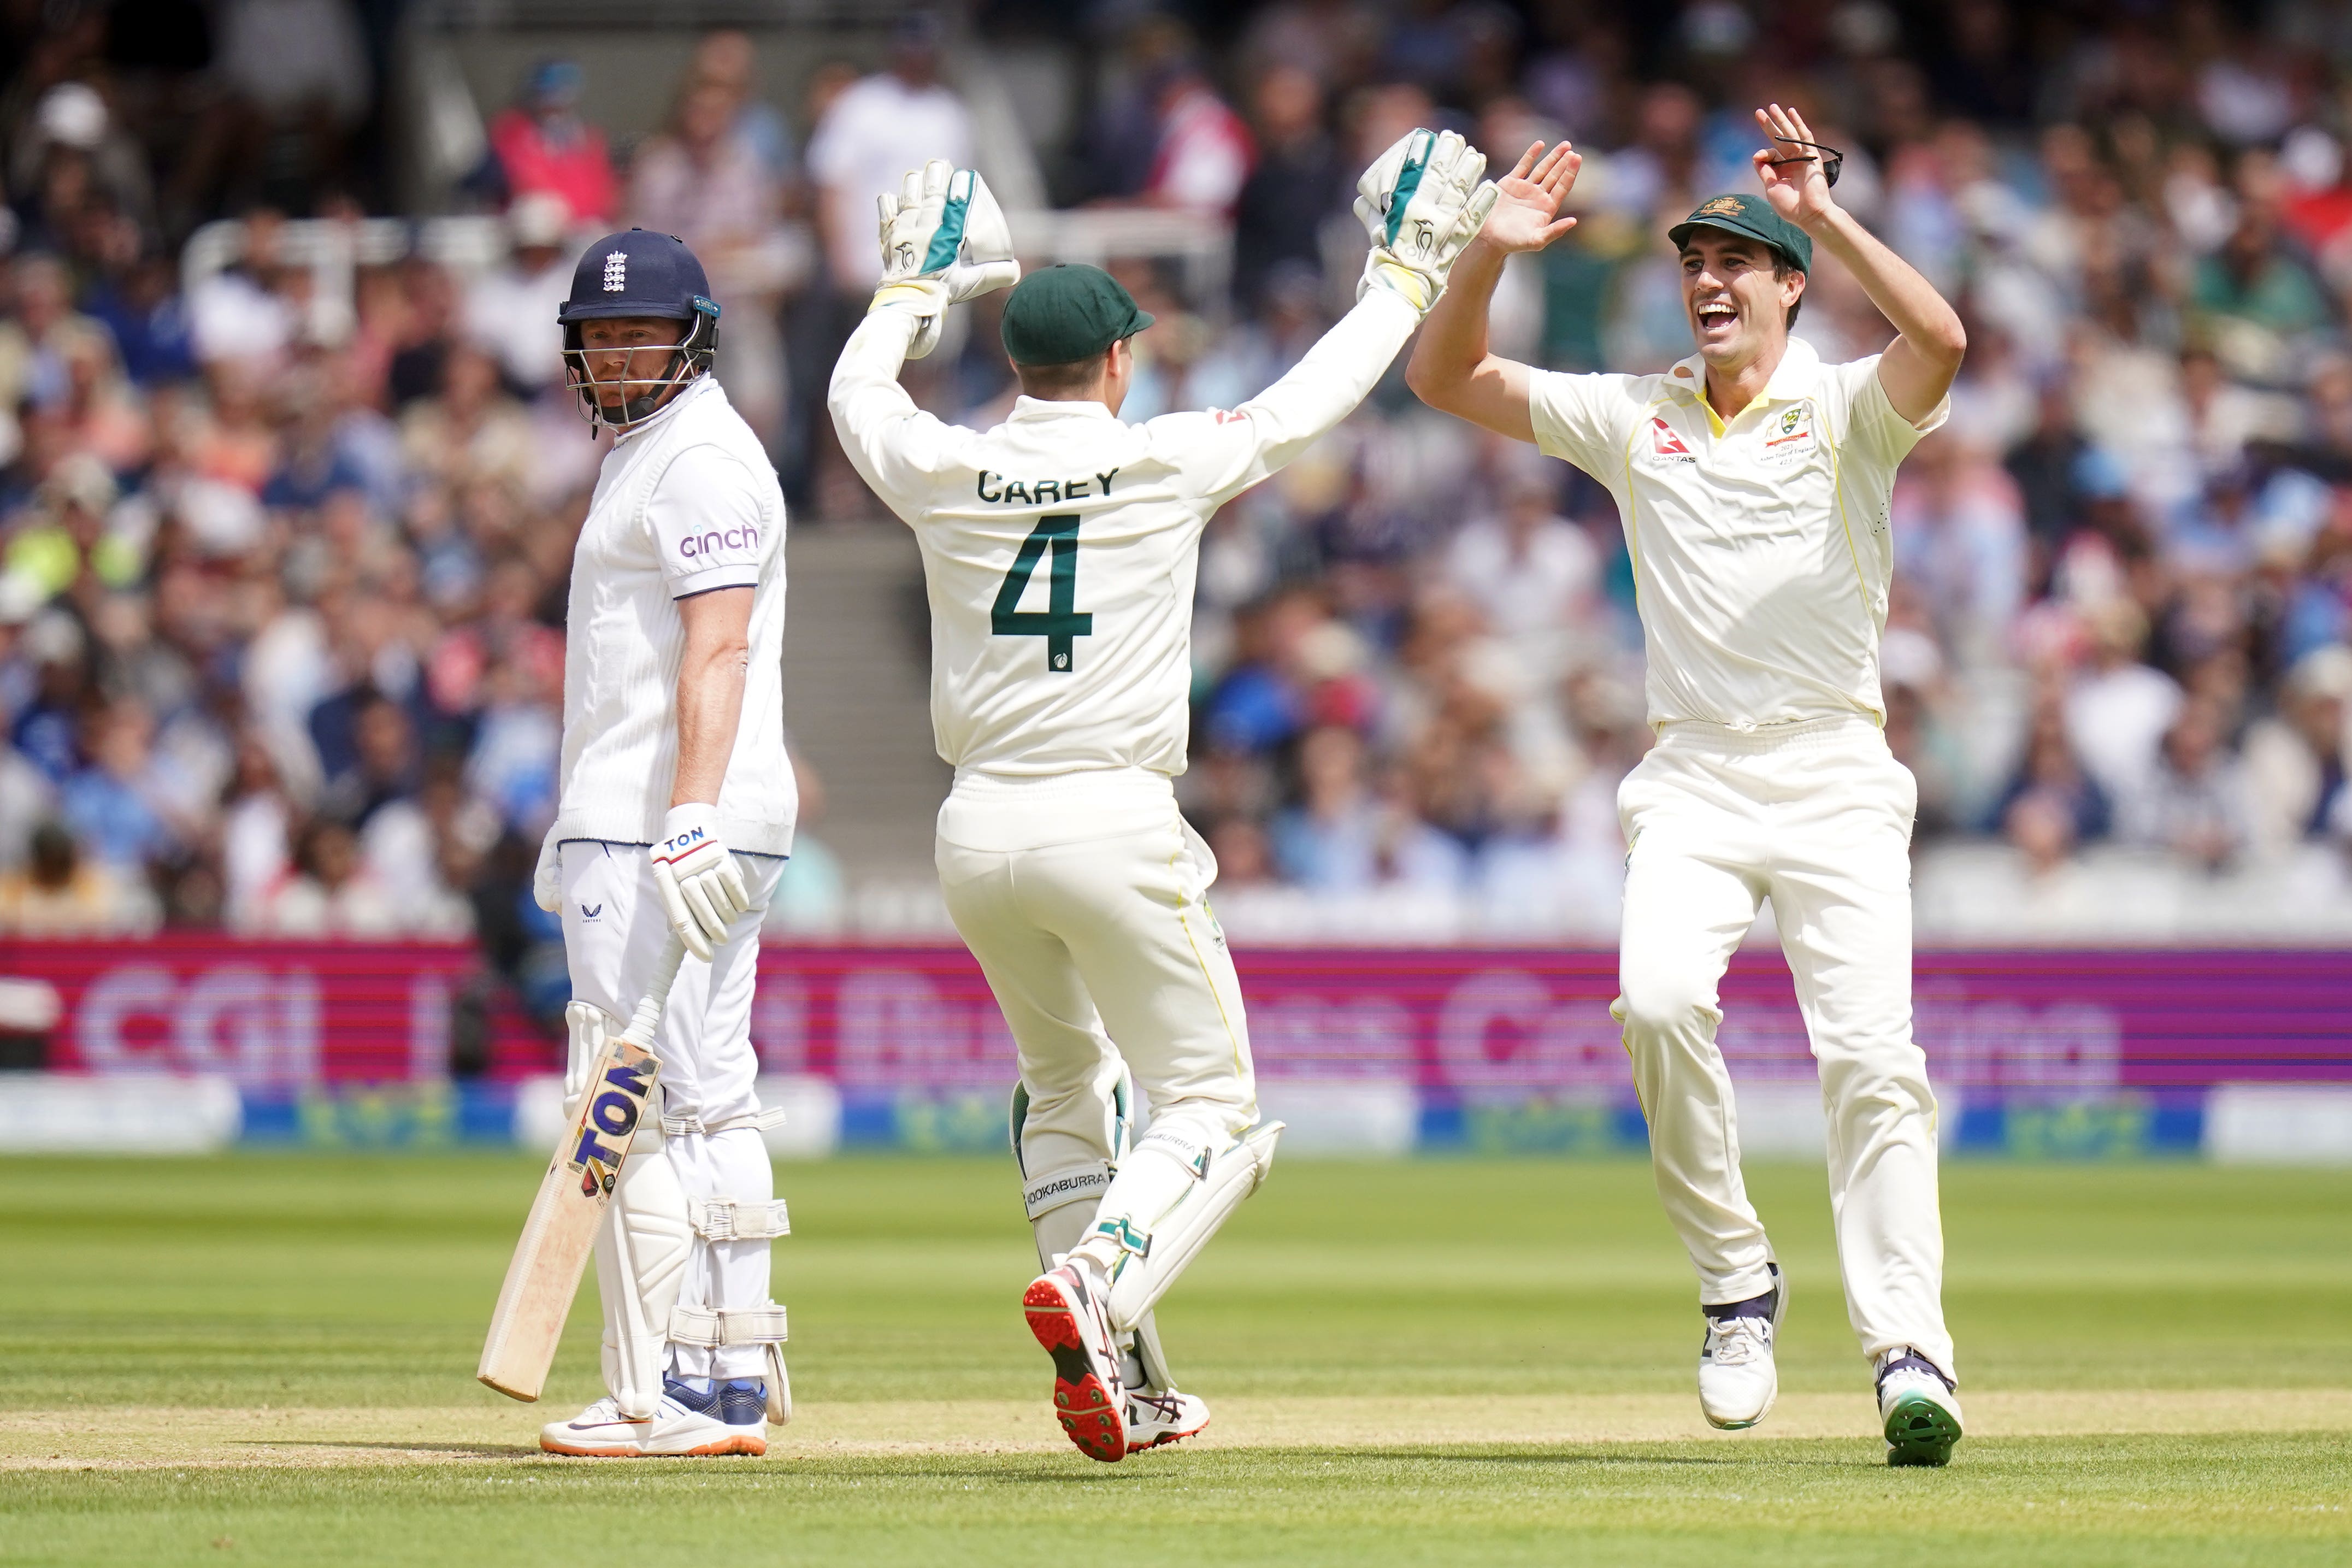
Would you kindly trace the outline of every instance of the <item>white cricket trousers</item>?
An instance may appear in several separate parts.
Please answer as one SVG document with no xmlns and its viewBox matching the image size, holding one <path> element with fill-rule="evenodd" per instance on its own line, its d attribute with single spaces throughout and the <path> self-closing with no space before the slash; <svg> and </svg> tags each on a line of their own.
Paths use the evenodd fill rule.
<svg viewBox="0 0 2352 1568">
<path fill-rule="evenodd" d="M 738 854 L 736 860 L 752 902 L 709 963 L 688 954 L 672 986 L 656 1042 L 663 1116 L 712 1122 L 757 1112 L 757 1058 L 749 1036 L 761 922 L 785 862 L 780 858 Z M 616 1030 L 626 1023 L 645 992 L 670 929 L 645 846 L 576 840 L 562 844 L 562 921 L 572 997 L 604 1009 Z M 660 1146 L 690 1205 L 722 1198 L 761 1204 L 773 1198 L 773 1170 L 760 1130 L 748 1125 L 716 1133 L 666 1133 Z M 714 1309 L 754 1309 L 770 1300 L 770 1242 L 764 1239 L 710 1242 L 695 1237 L 678 1292 L 679 1304 Z M 718 1347 L 672 1344 L 672 1369 L 680 1376 L 760 1378 L 765 1375 L 764 1348 L 757 1344 Z M 611 1245 L 601 1229 L 597 1247 Z"/>
<path fill-rule="evenodd" d="M 1703 1304 L 1742 1301 L 1769 1290 L 1770 1247 L 1741 1178 L 1733 1087 L 1716 1043 L 1721 975 L 1769 895 L 1822 1085 L 1834 1228 L 1851 1320 L 1867 1357 L 1906 1344 L 1956 1375 L 1940 1300 L 1943 1254 L 1937 1182 L 1937 1103 L 1912 1030 L 1909 841 L 1916 803 L 1916 784 L 1865 716 L 1740 731 L 1702 723 L 1671 723 L 1619 789 L 1619 814 L 1629 844 L 1617 1016 L 1649 1129 L 1656 1186 L 1699 1276 Z"/>
<path fill-rule="evenodd" d="M 1115 1160 L 1109 1094 L 1122 1057 L 1149 1103 L 1152 1126 L 1222 1148 L 1257 1120 L 1253 1066 L 1238 982 L 1223 933 L 1205 901 L 1215 861 L 1178 810 L 1166 775 L 1126 769 L 1025 778 L 961 773 L 940 816 L 935 857 L 950 918 L 988 979 L 1017 1045 L 1019 1071 L 1030 1101 L 1022 1131 L 1023 1165 L 1031 1172 Z M 1104 1207 L 1122 1191 L 1116 1181 Z"/>
</svg>

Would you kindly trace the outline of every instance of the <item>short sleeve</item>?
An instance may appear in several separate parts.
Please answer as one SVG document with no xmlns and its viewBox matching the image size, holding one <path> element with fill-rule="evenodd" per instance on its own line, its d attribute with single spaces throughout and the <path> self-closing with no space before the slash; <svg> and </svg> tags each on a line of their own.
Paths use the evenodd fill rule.
<svg viewBox="0 0 2352 1568">
<path fill-rule="evenodd" d="M 1950 416 L 1949 394 L 1916 426 L 1893 408 L 1878 374 L 1882 356 L 1876 355 L 1836 366 L 1832 374 L 1844 407 L 1843 411 L 1848 446 L 1891 467 L 1899 463 L 1924 437 L 1939 427 Z"/>
<path fill-rule="evenodd" d="M 678 453 L 660 478 L 647 505 L 646 517 L 673 599 L 722 588 L 757 585 L 769 544 L 764 531 L 773 525 L 758 479 L 743 462 L 713 446 L 696 446 Z"/>
<path fill-rule="evenodd" d="M 1529 378 L 1529 416 L 1538 449 L 1604 479 L 1622 451 L 1632 377 L 1623 374 L 1564 373 L 1536 370 Z"/>
</svg>

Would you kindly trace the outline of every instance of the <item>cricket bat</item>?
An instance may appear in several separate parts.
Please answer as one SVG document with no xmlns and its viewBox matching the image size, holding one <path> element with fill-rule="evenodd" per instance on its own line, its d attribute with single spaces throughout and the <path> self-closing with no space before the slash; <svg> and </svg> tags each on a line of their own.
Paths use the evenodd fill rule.
<svg viewBox="0 0 2352 1568">
<path fill-rule="evenodd" d="M 477 1373 L 479 1382 L 519 1401 L 538 1401 L 595 1237 L 635 1131 L 647 1113 L 661 1064 L 650 1047 L 683 956 L 683 945 L 674 934 L 667 940 L 648 991 L 623 1033 L 609 1039 L 593 1068 L 578 1112 L 554 1150 L 504 1279 Z"/>
</svg>

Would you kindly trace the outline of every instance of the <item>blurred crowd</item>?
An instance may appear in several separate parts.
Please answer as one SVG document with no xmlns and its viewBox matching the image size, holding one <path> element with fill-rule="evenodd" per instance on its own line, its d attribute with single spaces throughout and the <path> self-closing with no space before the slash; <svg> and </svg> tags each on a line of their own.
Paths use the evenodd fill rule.
<svg viewBox="0 0 2352 1568">
<path fill-rule="evenodd" d="M 140 932 L 165 925 L 301 938 L 475 937 L 545 1008 L 562 1005 L 560 933 L 527 896 L 530 869 L 552 808 L 560 732 L 564 610 L 572 547 L 604 448 L 564 385 L 555 314 L 586 239 L 632 222 L 678 233 L 695 244 L 726 303 L 727 386 L 737 404 L 780 447 L 785 413 L 782 301 L 810 265 L 799 130 L 755 95 L 751 41 L 727 32 L 699 41 L 660 130 L 621 150 L 583 112 L 583 73 L 562 59 L 536 64 L 488 127 L 488 150 L 464 193 L 497 226 L 493 264 L 463 268 L 414 254 L 356 268 L 338 292 L 271 197 L 286 159 L 304 168 L 295 216 L 358 220 L 366 160 L 312 137 L 314 103 L 276 117 L 252 103 L 253 157 L 189 174 L 185 104 L 229 101 L 234 26 L 182 76 L 124 62 L 121 35 L 70 26 L 39 36 L 0 93 L 9 205 L 0 216 L 0 932 Z M 785 916 L 824 922 L 841 888 L 823 845 L 812 837 L 796 858 Z M 190 237 L 230 217 L 228 266 L 183 269 Z M 350 22 L 345 5 L 299 1 L 243 9 Z"/>
<path fill-rule="evenodd" d="M 1056 205 L 1186 211 L 1234 236 L 1225 282 L 1141 256 L 1112 265 L 1155 315 L 1126 416 L 1240 403 L 1280 374 L 1352 298 L 1363 240 L 1347 209 L 1363 163 L 1413 124 L 1458 126 L 1500 166 L 1533 141 L 1571 136 L 1587 155 L 1570 238 L 1509 268 L 1495 310 L 1497 349 L 1559 370 L 1660 370 L 1690 351 L 1665 226 L 1712 192 L 1749 188 L 1755 103 L 1793 100 L 1846 156 L 1837 195 L 1956 300 L 1972 341 L 1950 422 L 1906 463 L 1894 502 L 1898 568 L 1885 648 L 1889 740 L 1921 780 L 1921 847 L 1975 846 L 1960 899 L 1989 922 L 2106 899 L 2084 868 L 2121 858 L 2199 879 L 2294 864 L 2336 888 L 2352 838 L 2352 16 L 2319 0 L 2132 5 L 1702 0 L 1633 16 L 1584 0 L 1283 0 L 1258 7 L 988 3 L 964 21 L 912 14 L 889 27 L 875 69 L 826 60 L 778 85 L 741 33 L 701 37 L 649 135 L 609 135 L 580 66 L 542 60 L 487 119 L 487 152 L 453 199 L 497 221 L 499 259 L 472 268 L 411 255 L 331 278 L 294 252 L 286 221 L 384 212 L 380 10 L 320 0 L 23 11 L 0 98 L 0 930 L 145 930 L 163 922 L 294 935 L 473 934 L 518 975 L 545 968 L 551 931 L 524 892 L 552 791 L 568 558 L 601 450 L 562 386 L 553 315 L 583 238 L 633 222 L 688 238 L 723 302 L 719 376 L 775 454 L 800 525 L 856 526 L 877 513 L 833 444 L 821 388 L 873 285 L 872 194 L 928 156 L 986 163 L 955 29 L 1061 71 L 1069 111 L 1031 151 Z M 1200 571 L 1193 758 L 1181 799 L 1219 855 L 1223 900 L 1411 927 L 1433 909 L 1486 932 L 1608 930 L 1622 859 L 1613 790 L 1647 744 L 1632 577 L 1613 506 L 1589 479 L 1422 407 L 1393 377 L 1348 425 L 1212 523 Z M 968 424 L 1000 418 L 1013 392 L 986 300 L 957 348 L 909 370 L 919 399 Z M 1832 361 L 1877 352 L 1887 328 L 1826 258 L 1797 330 Z M 811 838 L 791 919 L 837 921 L 841 876 Z M 215 217 L 241 219 L 226 267 L 183 269 L 188 237 Z M 197 16 L 202 29 L 107 22 Z"/>
<path fill-rule="evenodd" d="M 2322 4 L 2033 6 L 1987 0 L 1896 8 L 1875 0 L 1770 7 L 1701 0 L 1636 19 L 1601 5 L 1286 0 L 1257 10 L 1216 55 L 1171 18 L 1132 23 L 1071 173 L 1090 197 L 1219 205 L 1236 226 L 1233 305 L 1156 296 L 1141 408 L 1231 405 L 1281 372 L 1351 295 L 1362 239 L 1346 213 L 1354 174 L 1406 126 L 1454 124 L 1503 166 L 1532 142 L 1570 137 L 1585 153 L 1574 233 L 1543 256 L 1515 258 L 1495 307 L 1497 351 L 1561 370 L 1660 371 L 1691 352 L 1666 227 L 1710 193 L 1753 188 L 1754 105 L 1793 100 L 1846 156 L 1837 195 L 1954 299 L 1972 340 L 1950 421 L 1906 462 L 1893 505 L 1897 575 L 1885 647 L 1889 741 L 1919 778 L 1922 921 L 1969 933 L 2132 927 L 2121 890 L 2155 866 L 2190 900 L 2200 879 L 2244 879 L 2350 909 L 2352 685 L 2352 12 Z M 1337 436 L 1215 520 L 1202 565 L 1194 764 L 1184 799 L 1219 853 L 1228 907 L 1251 888 L 1272 917 L 1318 894 L 1348 922 L 1497 932 L 1613 929 L 1622 854 L 1613 790 L 1647 744 L 1632 577 L 1614 506 L 1589 479 L 1423 409 L 1393 381 Z M 1797 331 L 1832 362 L 1878 352 L 1890 331 L 1849 278 L 1824 258 Z"/>
</svg>

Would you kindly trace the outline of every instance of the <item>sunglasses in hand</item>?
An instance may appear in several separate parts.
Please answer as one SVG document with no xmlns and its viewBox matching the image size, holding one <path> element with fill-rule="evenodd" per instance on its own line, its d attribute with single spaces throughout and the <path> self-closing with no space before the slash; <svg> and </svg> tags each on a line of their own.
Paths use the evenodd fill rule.
<svg viewBox="0 0 2352 1568">
<path fill-rule="evenodd" d="M 1785 157 L 1777 157 L 1767 161 L 1774 167 L 1817 161 L 1821 163 L 1825 184 L 1833 187 L 1837 183 L 1844 155 L 1842 151 L 1825 145 L 1789 137 L 1775 135 L 1774 141 L 1812 150 L 1809 153 Z"/>
</svg>

